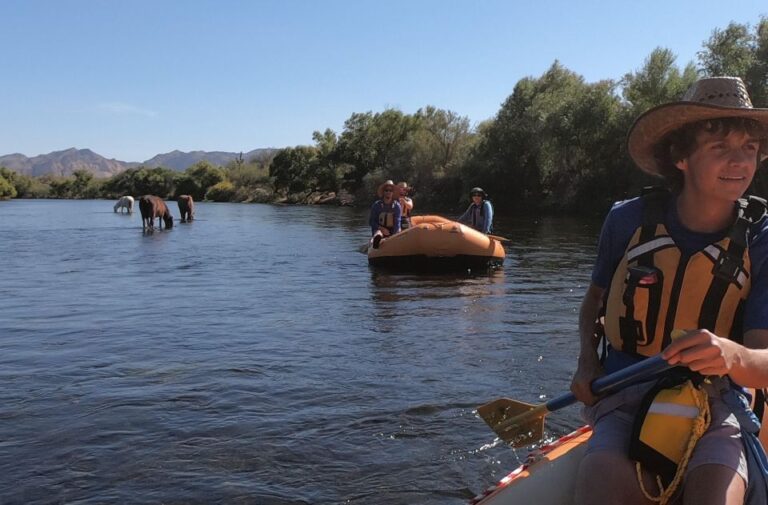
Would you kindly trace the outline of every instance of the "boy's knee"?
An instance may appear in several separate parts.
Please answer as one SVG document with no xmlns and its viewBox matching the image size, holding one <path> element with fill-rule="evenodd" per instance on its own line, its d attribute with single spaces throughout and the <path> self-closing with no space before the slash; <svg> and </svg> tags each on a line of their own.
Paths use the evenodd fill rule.
<svg viewBox="0 0 768 505">
<path fill-rule="evenodd" d="M 610 452 L 597 452 L 586 455 L 581 461 L 577 475 L 574 505 L 606 505 L 653 504 L 643 494 L 638 483 L 635 463 L 623 455 Z M 652 477 L 644 472 L 644 483 L 646 490 L 654 496 L 658 494 L 658 489 Z"/>
</svg>

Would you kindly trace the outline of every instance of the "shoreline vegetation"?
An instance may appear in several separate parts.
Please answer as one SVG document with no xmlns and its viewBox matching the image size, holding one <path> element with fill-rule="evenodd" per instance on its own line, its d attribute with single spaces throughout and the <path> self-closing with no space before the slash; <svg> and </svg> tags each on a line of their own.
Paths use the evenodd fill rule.
<svg viewBox="0 0 768 505">
<path fill-rule="evenodd" d="M 484 187 L 498 210 L 509 213 L 571 213 L 589 215 L 605 213 L 614 201 L 638 196 L 642 187 L 660 182 L 634 169 L 626 151 L 625 136 L 635 117 L 641 112 L 661 103 L 679 99 L 690 84 L 700 76 L 731 75 L 742 77 L 757 107 L 768 107 L 768 17 L 762 17 L 755 25 L 731 23 L 724 29 L 715 29 L 698 54 L 698 67 L 691 61 L 680 69 L 671 50 L 656 47 L 641 68 L 615 80 L 607 79 L 592 83 L 555 61 L 542 76 L 521 78 L 494 118 L 472 125 L 467 117 L 429 105 L 410 114 L 392 108 L 379 112 L 352 113 L 340 134 L 330 129 L 313 132 L 314 145 L 283 148 L 267 160 L 239 158 L 222 167 L 202 160 L 181 172 L 165 168 L 134 167 L 104 180 L 85 170 L 75 170 L 71 176 L 28 176 L 0 166 L 0 199 L 17 198 L 116 199 L 123 195 L 153 194 L 168 200 L 187 193 L 197 201 L 264 203 L 352 205 L 367 207 L 374 200 L 375 190 L 382 180 L 407 181 L 420 209 L 455 210 L 465 207 L 469 187 Z M 768 198 L 768 175 L 759 170 L 750 192 Z"/>
</svg>

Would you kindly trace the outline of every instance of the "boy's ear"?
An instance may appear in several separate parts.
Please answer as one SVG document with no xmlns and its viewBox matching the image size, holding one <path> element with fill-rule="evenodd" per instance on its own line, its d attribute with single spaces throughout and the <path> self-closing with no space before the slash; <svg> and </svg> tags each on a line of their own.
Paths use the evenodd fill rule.
<svg viewBox="0 0 768 505">
<path fill-rule="evenodd" d="M 680 170 L 682 171 L 686 171 L 688 167 L 688 165 L 687 158 L 684 158 L 680 160 L 675 162 L 675 166 Z"/>
</svg>

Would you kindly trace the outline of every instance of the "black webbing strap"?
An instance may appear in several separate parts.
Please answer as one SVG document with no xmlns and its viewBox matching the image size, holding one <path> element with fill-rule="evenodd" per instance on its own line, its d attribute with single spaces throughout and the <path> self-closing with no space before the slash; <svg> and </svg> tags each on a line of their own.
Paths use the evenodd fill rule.
<svg viewBox="0 0 768 505">
<path fill-rule="evenodd" d="M 766 201 L 755 196 L 737 200 L 737 217 L 728 234 L 729 240 L 728 248 L 720 253 L 712 269 L 713 280 L 704 299 L 699 316 L 699 327 L 714 331 L 722 302 L 728 288 L 732 283 L 736 284 L 741 273 L 747 274 L 744 265 L 744 254 L 748 246 L 750 226 L 761 219 L 766 213 Z"/>
<path fill-rule="evenodd" d="M 649 242 L 655 238 L 658 225 L 663 222 L 669 197 L 669 192 L 656 188 L 644 188 L 642 197 L 644 204 L 640 234 L 636 246 Z M 623 299 L 625 307 L 625 316 L 619 319 L 619 326 L 624 352 L 637 354 L 637 342 L 643 338 L 642 324 L 635 320 L 634 294 L 637 287 L 636 281 L 629 273 Z M 650 342 L 655 332 L 661 295 L 660 283 L 649 288 L 649 304 L 646 322 L 646 335 Z M 653 268 L 653 251 L 640 255 L 636 260 L 638 266 Z"/>
</svg>

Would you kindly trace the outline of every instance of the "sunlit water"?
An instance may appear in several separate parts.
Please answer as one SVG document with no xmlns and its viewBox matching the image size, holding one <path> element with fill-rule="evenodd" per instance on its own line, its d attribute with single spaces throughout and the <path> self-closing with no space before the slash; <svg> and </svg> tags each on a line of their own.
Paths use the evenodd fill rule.
<svg viewBox="0 0 768 505">
<path fill-rule="evenodd" d="M 11 201 L 0 203 L 0 503 L 295 504 L 462 504 L 514 468 L 526 454 L 495 443 L 493 433 L 474 412 L 475 406 L 500 396 L 538 403 L 567 390 L 577 353 L 577 309 L 589 278 L 599 223 L 574 220 L 521 218 L 498 222 L 495 232 L 513 239 L 502 270 L 478 275 L 397 275 L 371 270 L 358 248 L 368 234 L 363 209 L 198 203 L 196 221 L 143 235 L 140 216 L 113 214 L 111 201 Z M 547 416 L 548 434 L 561 435 L 580 425 L 577 408 L 571 407 Z"/>
</svg>

